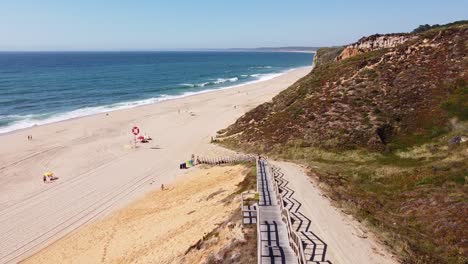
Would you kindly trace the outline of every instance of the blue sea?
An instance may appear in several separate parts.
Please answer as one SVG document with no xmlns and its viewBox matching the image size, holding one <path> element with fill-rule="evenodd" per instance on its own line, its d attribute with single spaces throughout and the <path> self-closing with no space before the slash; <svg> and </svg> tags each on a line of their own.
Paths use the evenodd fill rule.
<svg viewBox="0 0 468 264">
<path fill-rule="evenodd" d="M 292 69 L 312 65 L 313 54 L 305 53 L 214 51 L 180 51 L 176 52 L 20 52 L 0 52 L 0 134 L 28 127 L 60 121 L 72 118 L 148 104 L 218 89 L 223 89 L 251 82 L 256 82 L 272 78 Z"/>
</svg>

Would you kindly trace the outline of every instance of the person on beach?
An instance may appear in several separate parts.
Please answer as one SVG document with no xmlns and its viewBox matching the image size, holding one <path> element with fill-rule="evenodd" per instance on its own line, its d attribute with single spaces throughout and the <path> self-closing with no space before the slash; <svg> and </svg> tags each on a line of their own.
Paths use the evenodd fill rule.
<svg viewBox="0 0 468 264">
<path fill-rule="evenodd" d="M 43 175 L 43 183 L 46 183 L 47 182 L 47 178 L 46 175 Z"/>
<path fill-rule="evenodd" d="M 164 188 L 164 184 L 161 184 L 161 190 L 163 191 L 165 187 Z"/>
</svg>

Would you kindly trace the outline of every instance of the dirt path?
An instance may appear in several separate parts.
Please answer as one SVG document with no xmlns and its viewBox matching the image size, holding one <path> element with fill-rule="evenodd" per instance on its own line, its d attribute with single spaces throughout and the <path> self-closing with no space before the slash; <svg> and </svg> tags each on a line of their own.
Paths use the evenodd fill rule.
<svg viewBox="0 0 468 264">
<path fill-rule="evenodd" d="M 335 264 L 352 264 L 356 263 L 365 264 L 383 264 L 398 263 L 392 255 L 386 251 L 384 247 L 378 243 L 373 235 L 365 231 L 364 227 L 351 217 L 343 213 L 331 204 L 329 200 L 323 196 L 321 192 L 318 188 L 310 179 L 302 168 L 292 163 L 282 162 L 273 162 L 273 164 L 279 167 L 284 174 L 284 178 L 289 182 L 288 187 L 294 191 L 293 197 L 303 204 L 300 209 L 303 214 L 310 219 L 312 223 L 310 229 L 327 244 L 327 251 L 326 255 L 328 260 Z"/>
</svg>

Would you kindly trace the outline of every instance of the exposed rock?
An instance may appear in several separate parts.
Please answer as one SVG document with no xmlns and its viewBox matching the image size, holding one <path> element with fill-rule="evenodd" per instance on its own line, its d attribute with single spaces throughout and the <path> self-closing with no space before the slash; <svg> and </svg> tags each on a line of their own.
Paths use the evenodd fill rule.
<svg viewBox="0 0 468 264">
<path fill-rule="evenodd" d="M 381 35 L 377 34 L 371 36 L 362 38 L 357 42 L 347 46 L 344 49 L 338 57 L 335 57 L 337 61 L 343 60 L 356 55 L 363 53 L 380 49 L 388 48 L 392 48 L 404 43 L 415 37 L 408 34 L 391 34 Z M 411 53 L 411 49 L 407 50 L 407 54 Z"/>
<path fill-rule="evenodd" d="M 463 141 L 462 142 L 462 137 L 460 136 L 455 136 L 457 137 L 453 137 L 448 143 L 449 148 L 453 148 L 457 146 L 458 145 L 460 145 Z"/>
</svg>

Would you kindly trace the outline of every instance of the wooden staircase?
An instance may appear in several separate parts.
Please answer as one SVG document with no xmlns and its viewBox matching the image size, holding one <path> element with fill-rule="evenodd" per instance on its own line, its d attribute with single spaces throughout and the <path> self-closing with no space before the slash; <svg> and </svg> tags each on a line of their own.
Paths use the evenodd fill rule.
<svg viewBox="0 0 468 264">
<path fill-rule="evenodd" d="M 289 263 L 298 263 L 297 257 L 290 246 L 287 228 L 286 224 L 282 220 L 281 209 L 276 199 L 275 190 L 273 186 L 272 177 L 268 169 L 268 165 L 266 161 L 260 158 L 257 162 L 257 189 L 259 196 L 258 210 L 259 222 L 258 229 L 259 239 L 258 243 L 259 251 L 259 263 L 280 263 L 284 264 Z"/>
</svg>

